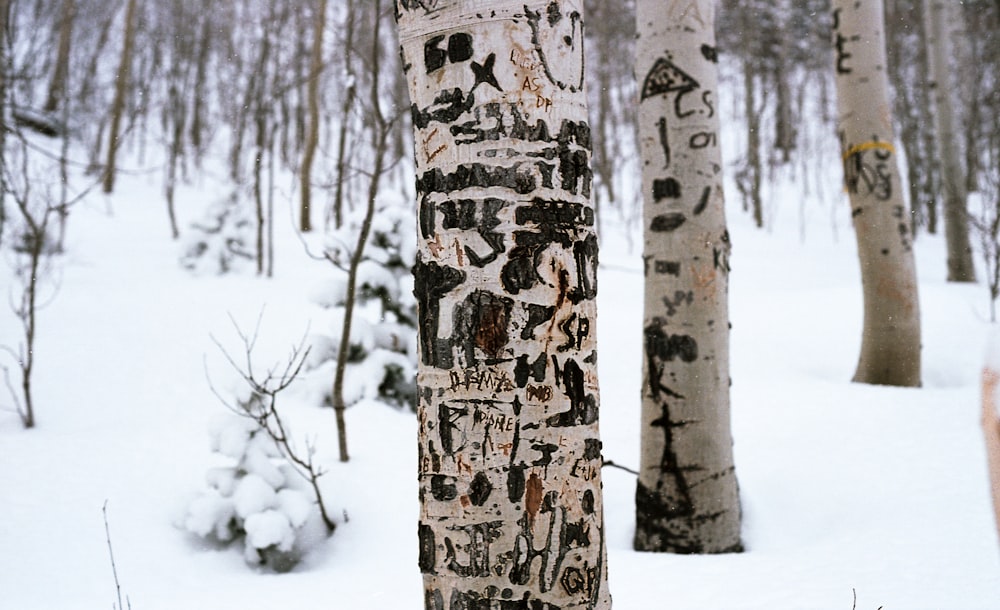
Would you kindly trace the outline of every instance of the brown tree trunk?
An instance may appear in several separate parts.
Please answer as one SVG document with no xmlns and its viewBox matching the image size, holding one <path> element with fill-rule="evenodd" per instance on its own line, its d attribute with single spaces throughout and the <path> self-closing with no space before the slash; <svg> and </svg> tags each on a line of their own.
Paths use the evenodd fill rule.
<svg viewBox="0 0 1000 610">
<path fill-rule="evenodd" d="M 202 16 L 203 22 L 198 47 L 198 53 L 196 61 L 195 78 L 192 90 L 192 117 L 190 127 L 190 141 L 195 154 L 196 163 L 200 163 L 201 157 L 204 150 L 204 138 L 203 134 L 204 126 L 204 99 L 207 94 L 207 67 L 212 43 L 213 11 L 207 6 L 203 9 Z"/>
<path fill-rule="evenodd" d="M 948 281 L 959 282 L 975 282 L 975 275 L 969 231 L 970 226 L 965 185 L 966 177 L 961 164 L 958 146 L 953 98 L 954 81 L 949 63 L 952 53 L 951 39 L 953 20 L 951 3 L 940 0 L 925 0 L 924 11 L 929 48 L 929 60 L 932 86 L 935 102 L 934 122 L 941 165 L 941 179 L 944 203 L 945 234 L 947 250 Z"/>
<path fill-rule="evenodd" d="M 300 231 L 307 232 L 312 231 L 311 214 L 311 182 L 313 161 L 319 141 L 320 119 L 319 86 L 324 63 L 322 54 L 327 0 L 320 0 L 313 21 L 314 25 L 307 93 L 308 113 L 308 133 L 306 137 L 301 171 L 301 182 Z"/>
<path fill-rule="evenodd" d="M 909 217 L 902 194 L 898 165 L 895 154 L 891 112 L 888 99 L 882 1 L 878 0 L 834 0 L 833 9 L 836 56 L 836 84 L 838 100 L 838 123 L 846 189 L 849 194 L 860 262 L 864 302 L 864 323 L 861 352 L 854 382 L 902 386 L 919 386 L 921 378 L 920 322 L 917 283 Z"/>
<path fill-rule="evenodd" d="M 442 0 L 432 3 L 396 0 L 404 63 L 413 110 L 419 226 L 415 286 L 419 315 L 418 399 L 420 512 L 419 541 L 427 610 L 468 608 L 609 609 L 603 522 L 595 315 L 597 246 L 591 200 L 590 137 L 584 88 L 583 15 L 579 0 L 495 0 L 483 11 L 477 2 Z"/>
<path fill-rule="evenodd" d="M 725 221 L 717 106 L 717 58 L 715 46 L 713 0 L 664 5 L 656 0 L 637 0 L 637 75 L 640 80 L 639 119 L 646 265 L 644 335 L 644 376 L 642 394 L 641 460 L 636 495 L 636 528 L 634 543 L 636 550 L 683 553 L 740 552 L 740 508 L 730 432 L 728 279 L 730 243 Z"/>
<path fill-rule="evenodd" d="M 10 6 L 10 0 L 0 0 L 0 117 L 7 117 L 7 105 L 8 75 L 7 70 L 8 60 L 7 56 L 8 42 L 7 37 Z M 2 245 L 6 234 L 7 214 L 7 203 L 8 189 L 6 173 L 7 153 L 7 139 L 6 129 L 0 128 L 0 245 Z"/>
<path fill-rule="evenodd" d="M 337 146 L 336 181 L 333 205 L 333 215 L 334 226 L 339 228 L 343 221 L 345 192 L 347 180 L 346 165 L 347 143 L 351 122 L 350 115 L 355 99 L 357 89 L 353 67 L 353 40 L 356 8 L 354 0 L 347 0 L 345 31 L 345 40 L 343 58 L 344 64 L 343 71 L 346 90 L 341 104 L 340 121 Z"/>
<path fill-rule="evenodd" d="M 52 113 L 56 111 L 60 103 L 65 97 L 66 82 L 68 73 L 73 27 L 76 13 L 75 0 L 64 0 L 60 13 L 59 37 L 58 48 L 55 66 L 46 101 L 43 110 L 48 113 Z"/>
<path fill-rule="evenodd" d="M 116 161 L 118 149 L 120 145 L 120 133 L 130 78 L 129 76 L 134 44 L 137 0 L 127 0 L 124 22 L 124 39 L 121 59 L 116 76 L 116 83 L 115 94 L 111 110 L 111 122 L 106 163 L 104 169 L 103 192 L 108 193 L 113 192 L 116 174 Z"/>
<path fill-rule="evenodd" d="M 350 258 L 344 307 L 345 312 L 337 358 L 331 398 L 336 417 L 340 462 L 349 461 L 347 445 L 346 422 L 344 414 L 346 407 L 343 390 L 350 344 L 350 337 L 356 303 L 357 274 L 370 233 L 375 212 L 380 179 L 384 170 L 389 130 L 389 126 L 383 115 L 379 97 L 380 75 L 380 60 L 381 0 L 376 0 L 373 15 L 373 41 L 370 62 L 371 71 L 368 114 L 371 124 L 371 150 L 374 156 L 374 166 L 370 174 L 366 210 L 355 247 Z"/>
<path fill-rule="evenodd" d="M 763 207 L 761 192 L 763 168 L 761 158 L 761 133 L 760 118 L 757 106 L 757 96 L 756 80 L 758 73 L 749 42 L 749 37 L 745 37 L 746 42 L 743 61 L 744 103 L 744 112 L 747 128 L 747 155 L 743 169 L 743 177 L 738 181 L 744 198 L 744 209 L 749 204 L 755 224 L 759 229 L 764 226 Z M 751 31 L 754 26 L 749 8 L 743 8 L 743 19 L 744 31 Z"/>
</svg>

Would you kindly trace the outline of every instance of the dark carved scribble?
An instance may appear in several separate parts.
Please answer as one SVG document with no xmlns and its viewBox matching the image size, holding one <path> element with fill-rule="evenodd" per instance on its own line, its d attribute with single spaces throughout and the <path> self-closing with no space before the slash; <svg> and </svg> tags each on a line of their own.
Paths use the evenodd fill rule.
<svg viewBox="0 0 1000 610">
<path fill-rule="evenodd" d="M 700 86 L 697 81 L 666 58 L 659 58 L 645 77 L 641 92 L 641 100 L 658 95 L 674 92 L 679 93 L 678 97 L 695 90 Z"/>
<path fill-rule="evenodd" d="M 581 15 L 576 11 L 571 12 L 565 21 L 558 4 L 554 2 L 549 5 L 544 20 L 541 11 L 532 11 L 525 5 L 524 10 L 531 28 L 533 45 L 540 59 L 546 77 L 560 89 L 575 92 L 582 90 L 584 79 L 583 26 Z M 555 54 L 548 51 L 558 51 L 558 45 L 567 46 L 574 51 L 574 62 L 554 66 L 549 56 Z M 567 28 L 561 37 L 554 30 L 558 28 Z"/>
<path fill-rule="evenodd" d="M 706 186 L 703 191 L 698 203 L 694 209 L 694 215 L 697 216 L 704 212 L 708 205 L 712 189 L 712 186 Z"/>
<path fill-rule="evenodd" d="M 459 88 L 440 92 L 436 97 L 432 106 L 422 109 L 417 108 L 415 104 L 411 106 L 411 113 L 413 124 L 418 128 L 424 129 L 432 122 L 451 124 L 462 115 L 471 110 L 475 103 L 475 98 L 472 92 L 467 95 Z"/>
<path fill-rule="evenodd" d="M 598 411 L 596 397 L 592 394 L 586 392 L 586 388 L 583 371 L 575 360 L 570 358 L 564 362 L 561 373 L 563 390 L 570 402 L 570 408 L 566 411 L 547 418 L 546 422 L 549 426 L 561 427 L 592 424 L 597 421 Z"/>
<path fill-rule="evenodd" d="M 682 213 L 674 212 L 655 216 L 652 220 L 649 227 L 650 231 L 656 233 L 669 232 L 673 232 L 685 223 L 687 219 Z"/>
<path fill-rule="evenodd" d="M 491 53 L 482 64 L 472 61 L 471 65 L 475 78 L 475 82 L 472 88 L 473 92 L 480 84 L 487 84 L 502 92 L 503 91 L 498 82 L 494 73 L 494 68 L 496 57 L 495 53 Z"/>
<path fill-rule="evenodd" d="M 847 155 L 843 162 L 845 186 L 850 194 L 871 195 L 882 201 L 888 201 L 892 195 L 892 178 L 890 164 L 892 152 L 883 148 L 870 148 L 853 152 Z"/>
<path fill-rule="evenodd" d="M 665 117 L 661 117 L 658 121 L 657 124 L 659 139 L 664 155 L 665 160 L 664 169 L 668 169 L 671 163 L 671 150 L 669 142 L 667 126 L 667 121 Z"/>
<path fill-rule="evenodd" d="M 653 181 L 653 197 L 655 202 L 659 202 L 665 199 L 676 199 L 681 197 L 681 186 L 677 180 L 673 178 L 668 178 L 664 179 L 657 179 Z"/>
<path fill-rule="evenodd" d="M 419 307 L 418 321 L 422 362 L 427 365 L 448 369 L 452 367 L 451 341 L 438 338 L 440 318 L 440 301 L 445 295 L 465 281 L 466 275 L 463 271 L 449 267 L 439 265 L 435 262 L 424 263 L 420 254 L 414 268 L 414 291 Z"/>
</svg>

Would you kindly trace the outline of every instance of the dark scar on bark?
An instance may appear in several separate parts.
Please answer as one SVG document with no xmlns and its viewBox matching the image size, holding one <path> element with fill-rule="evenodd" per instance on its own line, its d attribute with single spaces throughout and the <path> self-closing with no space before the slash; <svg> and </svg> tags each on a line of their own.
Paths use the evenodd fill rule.
<svg viewBox="0 0 1000 610">
<path fill-rule="evenodd" d="M 563 427 L 592 424 L 597 421 L 598 413 L 597 399 L 594 395 L 586 392 L 584 373 L 575 360 L 569 358 L 564 363 L 561 373 L 563 391 L 570 401 L 570 406 L 568 410 L 549 417 L 546 421 L 547 425 L 554 427 Z"/>
<path fill-rule="evenodd" d="M 466 280 L 466 273 L 460 270 L 440 265 L 433 261 L 424 263 L 419 254 L 413 270 L 414 280 L 414 294 L 418 303 L 418 331 L 420 336 L 421 360 L 426 365 L 448 369 L 452 368 L 451 340 L 447 339 L 440 339 L 438 335 L 440 322 L 440 301 L 447 294 Z"/>
<path fill-rule="evenodd" d="M 686 217 L 681 213 L 670 213 L 655 216 L 652 220 L 650 226 L 650 231 L 659 233 L 668 232 L 673 232 L 686 222 Z"/>
</svg>

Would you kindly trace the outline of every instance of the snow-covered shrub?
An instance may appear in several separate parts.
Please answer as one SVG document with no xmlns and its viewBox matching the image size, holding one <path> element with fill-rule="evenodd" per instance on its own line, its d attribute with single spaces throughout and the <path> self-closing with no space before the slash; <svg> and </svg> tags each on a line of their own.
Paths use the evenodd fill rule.
<svg viewBox="0 0 1000 610">
<path fill-rule="evenodd" d="M 204 217 L 200 222 L 192 223 L 190 232 L 183 245 L 183 253 L 180 260 L 182 267 L 198 274 L 223 274 L 233 271 L 239 271 L 248 266 L 254 261 L 253 234 L 253 222 L 248 207 L 240 204 L 238 193 L 234 191 L 227 197 L 216 200 L 207 209 Z"/>
<path fill-rule="evenodd" d="M 254 419 L 233 414 L 211 429 L 212 449 L 229 464 L 209 469 L 206 476 L 207 487 L 189 506 L 183 524 L 186 530 L 200 537 L 224 544 L 242 541 L 244 546 L 244 559 L 251 565 L 264 566 L 279 572 L 288 571 L 296 565 L 306 551 L 324 537 L 323 526 L 312 492 L 294 469 L 273 439 Z"/>
<path fill-rule="evenodd" d="M 416 333 L 416 303 L 413 295 L 411 269 L 415 261 L 416 243 L 414 216 L 410 210 L 396 205 L 381 207 L 374 216 L 370 235 L 356 276 L 356 299 L 346 363 L 344 398 L 349 405 L 366 398 L 415 409 L 416 399 L 415 371 L 417 354 Z M 326 383 L 323 402 L 330 403 L 330 382 L 342 334 L 347 290 L 347 266 L 360 229 L 361 219 L 357 218 L 330 235 L 326 249 L 327 256 L 335 265 L 334 274 L 312 290 L 311 299 L 326 311 L 310 341 L 310 356 L 307 364 L 317 385 Z"/>
</svg>

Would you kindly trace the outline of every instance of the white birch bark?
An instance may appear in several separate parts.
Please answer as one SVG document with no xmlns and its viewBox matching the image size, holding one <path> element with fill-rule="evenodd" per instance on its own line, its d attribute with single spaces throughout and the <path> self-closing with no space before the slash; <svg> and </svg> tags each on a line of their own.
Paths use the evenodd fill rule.
<svg viewBox="0 0 1000 610">
<path fill-rule="evenodd" d="M 717 94 L 717 62 L 714 31 L 714 2 L 710 0 L 637 0 L 638 35 L 636 68 L 640 94 L 639 120 L 644 206 L 645 267 L 644 370 L 642 393 L 641 461 L 636 494 L 637 524 L 634 545 L 637 550 L 694 553 L 736 552 L 740 550 L 740 510 L 730 431 L 728 278 L 730 243 L 725 221 Z"/>
<path fill-rule="evenodd" d="M 426 609 L 526 609 L 541 610 L 609 608 L 601 497 L 595 317 L 597 245 L 591 201 L 590 137 L 583 80 L 582 1 L 397 0 L 396 9 L 414 126 L 419 226 L 415 287 L 419 308 L 419 399 L 420 567 L 424 576 Z"/>
<path fill-rule="evenodd" d="M 902 195 L 900 175 L 896 158 L 886 71 L 883 8 L 881 0 L 833 0 L 836 84 L 838 101 L 838 126 L 843 163 L 845 187 L 849 195 L 861 269 L 864 305 L 864 323 L 860 356 L 854 382 L 901 386 L 919 386 L 921 365 L 920 322 L 917 284 L 909 212 Z"/>
<path fill-rule="evenodd" d="M 960 157 L 953 99 L 956 83 L 950 64 L 953 53 L 951 35 L 955 28 L 955 9 L 950 1 L 924 0 L 925 31 L 927 38 L 931 88 L 935 106 L 934 117 L 938 156 L 940 160 L 947 255 L 947 281 L 964 282 L 975 282 L 975 274 L 969 232 L 969 220 L 965 182 L 965 174 Z"/>
</svg>

